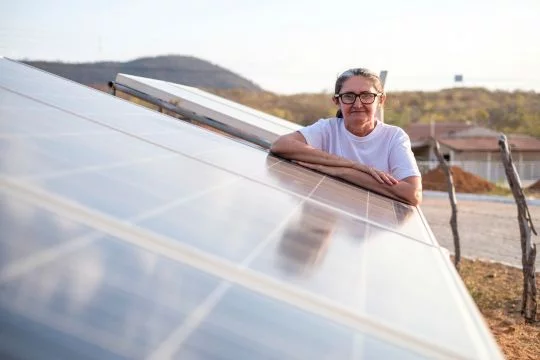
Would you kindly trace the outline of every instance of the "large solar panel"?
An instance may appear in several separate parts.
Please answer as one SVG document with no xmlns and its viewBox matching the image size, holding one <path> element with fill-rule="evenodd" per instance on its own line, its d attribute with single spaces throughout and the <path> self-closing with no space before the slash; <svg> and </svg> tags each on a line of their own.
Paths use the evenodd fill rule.
<svg viewBox="0 0 540 360">
<path fill-rule="evenodd" d="M 0 59 L 0 358 L 51 359 L 110 359 L 133 358 L 164 359 L 426 359 L 498 359 L 502 355 L 443 249 L 439 247 L 418 208 L 411 207 L 276 158 L 261 150 L 7 59 Z"/>
<path fill-rule="evenodd" d="M 197 88 L 179 84 L 158 80 L 125 74 L 117 74 L 116 83 L 158 99 L 173 104 L 182 109 L 211 119 L 270 143 L 274 141 L 277 137 L 300 129 L 300 125 L 285 120 L 223 98 Z"/>
</svg>

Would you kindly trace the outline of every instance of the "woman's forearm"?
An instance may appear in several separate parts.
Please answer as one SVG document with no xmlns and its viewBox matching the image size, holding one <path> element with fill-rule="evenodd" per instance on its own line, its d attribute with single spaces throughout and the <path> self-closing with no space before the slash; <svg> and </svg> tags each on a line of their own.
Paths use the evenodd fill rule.
<svg viewBox="0 0 540 360">
<path fill-rule="evenodd" d="M 326 152 L 315 148 L 303 142 L 285 137 L 281 137 L 272 144 L 270 151 L 274 154 L 285 158 L 291 160 L 299 161 L 329 166 L 335 166 L 353 168 L 363 172 L 368 172 L 369 170 L 367 166 Z"/>
<path fill-rule="evenodd" d="M 405 181 L 400 181 L 396 184 L 392 185 L 384 184 L 377 181 L 371 176 L 361 171 L 353 169 L 344 169 L 342 173 L 337 176 L 352 183 L 389 197 L 405 202 L 411 205 L 416 206 L 420 204 L 422 200 L 422 192 L 421 187 L 415 186 L 415 185 Z"/>
</svg>

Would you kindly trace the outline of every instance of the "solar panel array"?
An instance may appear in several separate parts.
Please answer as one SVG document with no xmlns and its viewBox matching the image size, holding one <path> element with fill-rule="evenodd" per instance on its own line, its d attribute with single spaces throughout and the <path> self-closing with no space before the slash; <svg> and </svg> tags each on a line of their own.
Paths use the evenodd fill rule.
<svg viewBox="0 0 540 360">
<path fill-rule="evenodd" d="M 276 158 L 261 150 L 2 57 L 0 61 L 0 330 L 0 358 L 55 359 L 179 358 L 184 359 L 383 359 L 464 358 L 494 359 L 503 357 L 444 251 L 437 244 L 419 210 Z"/>
</svg>

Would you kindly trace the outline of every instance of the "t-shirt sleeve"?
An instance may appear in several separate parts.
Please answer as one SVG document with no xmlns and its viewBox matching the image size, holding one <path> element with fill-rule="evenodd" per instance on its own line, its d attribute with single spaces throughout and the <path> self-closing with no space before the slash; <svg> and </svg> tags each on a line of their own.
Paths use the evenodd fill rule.
<svg viewBox="0 0 540 360">
<path fill-rule="evenodd" d="M 320 119 L 315 123 L 311 125 L 305 127 L 299 130 L 306 140 L 307 144 L 313 147 L 324 151 L 328 151 L 327 146 L 328 148 L 327 139 L 329 131 L 329 119 Z"/>
<path fill-rule="evenodd" d="M 409 136 L 401 129 L 395 137 L 390 150 L 389 159 L 389 166 L 392 176 L 399 180 L 412 176 L 422 176 L 419 170 L 411 148 L 411 144 Z"/>
</svg>

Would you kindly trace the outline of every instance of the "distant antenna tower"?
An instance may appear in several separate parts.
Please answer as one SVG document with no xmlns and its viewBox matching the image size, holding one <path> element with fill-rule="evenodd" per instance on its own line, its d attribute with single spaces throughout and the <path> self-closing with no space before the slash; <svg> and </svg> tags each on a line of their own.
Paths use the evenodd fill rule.
<svg viewBox="0 0 540 360">
<path fill-rule="evenodd" d="M 387 70 L 382 70 L 380 73 L 380 78 L 383 89 L 384 91 L 385 87 L 385 84 L 388 72 Z M 379 107 L 377 111 L 377 116 L 379 120 L 383 123 L 384 123 L 384 111 L 383 107 Z"/>
<path fill-rule="evenodd" d="M 458 74 L 454 75 L 454 83 L 456 87 L 459 86 L 463 86 L 463 75 L 461 74 Z"/>
</svg>

